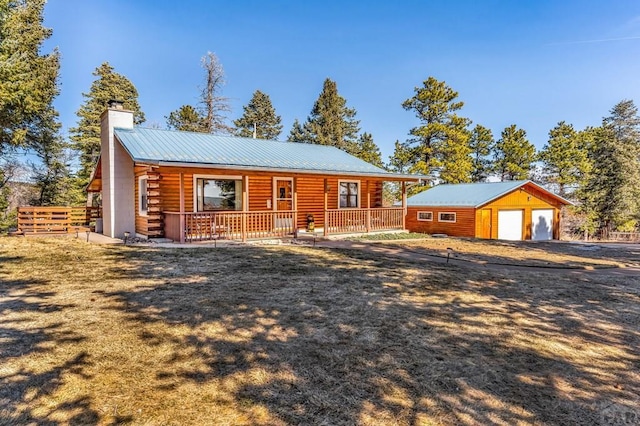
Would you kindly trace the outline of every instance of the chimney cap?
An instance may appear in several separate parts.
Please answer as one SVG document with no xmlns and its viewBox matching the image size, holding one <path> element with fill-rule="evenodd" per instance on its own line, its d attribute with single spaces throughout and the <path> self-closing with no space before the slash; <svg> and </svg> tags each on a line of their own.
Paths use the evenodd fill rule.
<svg viewBox="0 0 640 426">
<path fill-rule="evenodd" d="M 123 104 L 124 102 L 120 100 L 112 99 L 107 102 L 108 108 L 112 109 L 123 110 L 124 108 Z"/>
</svg>

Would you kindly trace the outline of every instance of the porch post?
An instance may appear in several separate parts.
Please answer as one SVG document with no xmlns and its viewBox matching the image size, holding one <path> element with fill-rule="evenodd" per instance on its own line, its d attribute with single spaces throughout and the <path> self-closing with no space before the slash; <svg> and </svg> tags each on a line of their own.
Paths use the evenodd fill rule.
<svg viewBox="0 0 640 426">
<path fill-rule="evenodd" d="M 184 175 L 181 171 L 179 174 L 179 199 L 180 207 L 179 205 L 180 211 L 179 219 L 180 233 L 180 243 L 185 243 L 185 198 L 184 179 Z"/>
<path fill-rule="evenodd" d="M 297 236 L 298 230 L 298 224 L 297 205 L 298 207 L 297 198 L 297 176 L 296 178 L 294 175 L 292 184 L 293 186 L 292 190 L 293 192 L 292 196 L 293 196 L 292 204 L 293 216 L 292 223 L 294 235 Z"/>
<path fill-rule="evenodd" d="M 366 222 L 366 232 L 369 233 L 371 232 L 371 197 L 369 185 L 369 180 L 366 181 L 367 201 Z"/>
<path fill-rule="evenodd" d="M 242 220 L 241 224 L 242 228 L 242 241 L 245 242 L 247 241 L 247 222 L 248 202 L 248 190 L 249 180 L 247 175 L 243 175 L 242 196 Z"/>
<path fill-rule="evenodd" d="M 326 237 L 328 234 L 328 181 L 326 177 L 324 180 L 324 222 L 323 235 Z"/>
<path fill-rule="evenodd" d="M 402 216 L 402 220 L 403 230 L 406 229 L 406 225 L 407 205 L 406 184 L 405 180 L 402 183 L 402 207 L 403 211 Z"/>
</svg>

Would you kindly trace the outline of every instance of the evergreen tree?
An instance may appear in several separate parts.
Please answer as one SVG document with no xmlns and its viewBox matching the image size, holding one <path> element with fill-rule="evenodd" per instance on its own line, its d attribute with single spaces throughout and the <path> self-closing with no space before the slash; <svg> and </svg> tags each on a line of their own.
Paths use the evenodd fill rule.
<svg viewBox="0 0 640 426">
<path fill-rule="evenodd" d="M 547 183 L 555 185 L 560 196 L 567 196 L 567 190 L 574 190 L 582 183 L 584 178 L 590 167 L 590 162 L 588 158 L 588 150 L 586 145 L 586 134 L 582 132 L 578 132 L 574 130 L 573 126 L 562 121 L 557 124 L 549 133 L 549 141 L 543 148 L 539 155 L 539 159 L 543 164 L 543 180 Z"/>
<path fill-rule="evenodd" d="M 166 118 L 167 122 L 167 126 L 170 130 L 174 130 L 196 132 L 206 132 L 205 118 L 199 113 L 197 109 L 190 105 L 184 105 L 177 110 L 170 113 Z"/>
<path fill-rule="evenodd" d="M 432 76 L 423 82 L 423 86 L 414 88 L 414 96 L 404 101 L 402 105 L 405 110 L 413 110 L 420 121 L 420 126 L 411 129 L 410 133 L 414 138 L 407 140 L 407 148 L 411 150 L 411 172 L 434 176 L 442 166 L 446 155 L 453 154 L 462 159 L 466 150 L 463 145 L 468 145 L 468 138 L 463 136 L 464 130 L 470 121 L 455 115 L 463 106 L 463 102 L 457 101 L 458 93 Z M 458 170 L 448 161 L 444 166 L 444 178 L 448 180 L 465 180 L 467 165 Z"/>
<path fill-rule="evenodd" d="M 337 86 L 335 82 L 327 78 L 324 82 L 323 89 L 318 98 L 315 102 L 312 111 L 305 124 L 304 129 L 308 131 L 309 142 L 324 145 L 333 146 L 352 154 L 356 153 L 358 149 L 357 140 L 359 129 L 359 121 L 355 119 L 356 110 L 346 106 L 346 100 L 337 92 Z"/>
<path fill-rule="evenodd" d="M 300 142 L 305 143 L 310 141 L 310 137 L 308 129 L 299 122 L 297 118 L 293 122 L 292 128 L 286 141 L 293 142 Z"/>
<path fill-rule="evenodd" d="M 493 170 L 490 156 L 495 142 L 491 130 L 481 125 L 476 125 L 472 131 L 470 136 L 469 145 L 471 152 L 472 159 L 471 182 L 485 182 Z"/>
<path fill-rule="evenodd" d="M 59 134 L 60 125 L 57 121 L 57 114 L 51 109 L 42 116 L 37 126 L 40 130 L 37 138 L 35 138 L 31 146 L 31 151 L 35 154 L 39 161 L 31 165 L 33 178 L 37 192 L 37 196 L 31 200 L 31 204 L 43 206 L 52 205 L 76 205 L 81 204 L 87 199 L 84 191 L 74 191 L 73 181 L 68 165 L 69 159 L 67 153 L 68 145 Z"/>
<path fill-rule="evenodd" d="M 379 147 L 375 143 L 371 134 L 364 132 L 359 138 L 357 144 L 357 151 L 353 154 L 357 157 L 371 164 L 381 168 L 385 168 L 381 157 L 381 153 Z"/>
<path fill-rule="evenodd" d="M 11 194 L 9 183 L 21 165 L 16 161 L 7 158 L 15 158 L 16 148 L 22 148 L 36 155 L 42 162 L 39 167 L 43 174 L 61 174 L 68 176 L 67 164 L 48 162 L 52 155 L 56 155 L 62 143 L 58 132 L 60 127 L 57 113 L 53 107 L 53 101 L 58 93 L 59 53 L 55 49 L 50 54 L 41 54 L 42 45 L 52 34 L 51 30 L 43 26 L 43 18 L 44 0 L 20 0 L 12 1 L 0 0 L 0 159 L 0 214 L 2 223 L 7 224 L 5 209 L 9 205 L 8 198 Z M 59 196 L 67 192 L 68 188 L 64 185 L 58 185 L 53 189 L 48 184 L 45 192 Z M 44 186 L 35 174 L 36 184 L 40 190 Z"/>
<path fill-rule="evenodd" d="M 84 102 L 76 113 L 79 119 L 76 127 L 70 129 L 70 138 L 76 150 L 80 151 L 80 169 L 78 173 L 78 185 L 85 187 L 100 154 L 100 115 L 106 110 L 108 101 L 113 100 L 122 101 L 124 108 L 134 112 L 134 124 L 138 125 L 145 121 L 145 117 L 138 103 L 138 93 L 134 85 L 124 76 L 115 72 L 112 66 L 105 62 L 98 67 L 93 73 L 96 78 L 92 84 L 88 93 L 83 93 Z"/>
<path fill-rule="evenodd" d="M 12 194 L 12 190 L 10 183 L 16 176 L 21 168 L 21 164 L 12 156 L 4 155 L 0 157 L 0 233 L 4 233 L 17 224 L 17 213 L 15 208 L 11 208 L 10 198 Z"/>
<path fill-rule="evenodd" d="M 609 117 L 604 118 L 601 130 L 596 131 L 591 156 L 593 163 L 593 167 L 585 186 L 585 190 L 581 192 L 584 209 L 595 216 L 600 229 L 608 231 L 617 229 L 629 231 L 634 229 L 640 218 L 640 118 L 636 107 L 631 100 L 623 100 L 612 109 Z"/>
<path fill-rule="evenodd" d="M 51 108 L 53 100 L 59 92 L 57 81 L 59 69 L 59 53 L 55 48 L 51 54 L 40 54 L 43 43 L 52 35 L 51 29 L 43 27 L 43 12 L 45 0 L 0 0 L 0 155 L 16 147 L 24 147 L 28 148 L 38 130 L 33 124 Z"/>
<path fill-rule="evenodd" d="M 233 130 L 225 123 L 226 119 L 226 113 L 230 111 L 229 99 L 221 95 L 222 88 L 226 83 L 223 67 L 216 55 L 209 51 L 201 60 L 202 67 L 205 71 L 205 83 L 202 89 L 200 101 L 202 107 L 206 132 L 211 133 L 228 133 Z"/>
<path fill-rule="evenodd" d="M 517 129 L 515 124 L 504 129 L 501 134 L 501 139 L 496 142 L 494 149 L 495 170 L 502 181 L 509 180 L 521 180 L 528 179 L 533 168 L 533 164 L 536 158 L 536 151 L 534 145 L 529 142 L 526 138 L 526 132 L 522 129 Z"/>
<path fill-rule="evenodd" d="M 275 114 L 275 110 L 268 95 L 256 89 L 252 98 L 247 105 L 243 107 L 244 112 L 242 117 L 234 121 L 236 135 L 244 137 L 252 137 L 255 130 L 255 137 L 261 139 L 277 140 L 282 130 L 281 117 Z"/>
<path fill-rule="evenodd" d="M 394 146 L 394 151 L 393 155 L 389 157 L 388 170 L 398 173 L 409 173 L 412 166 L 413 150 L 408 145 L 408 143 L 402 143 L 396 139 Z M 407 191 L 408 195 L 413 195 L 423 191 L 429 188 L 429 184 L 426 182 L 419 184 L 411 185 Z M 392 183 L 390 192 L 391 192 L 395 201 L 401 200 L 402 195 L 401 186 L 397 183 Z"/>
<path fill-rule="evenodd" d="M 466 183 L 471 182 L 471 174 L 473 170 L 473 164 L 472 151 L 470 145 L 470 133 L 466 128 L 470 121 L 464 118 L 453 116 L 449 127 L 446 131 L 446 138 L 440 146 L 440 169 L 438 175 L 439 180 L 445 183 Z"/>
<path fill-rule="evenodd" d="M 393 155 L 389 157 L 389 170 L 399 173 L 407 173 L 409 168 L 411 164 L 412 154 L 411 149 L 407 147 L 407 145 L 402 143 L 398 140 L 396 140 L 394 146 L 394 151 Z"/>
</svg>

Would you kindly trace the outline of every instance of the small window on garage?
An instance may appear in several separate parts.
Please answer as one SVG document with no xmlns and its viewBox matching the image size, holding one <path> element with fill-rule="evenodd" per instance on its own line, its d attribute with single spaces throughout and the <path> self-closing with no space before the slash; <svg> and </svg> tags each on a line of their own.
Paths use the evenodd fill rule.
<svg viewBox="0 0 640 426">
<path fill-rule="evenodd" d="M 455 223 L 456 221 L 456 213 L 454 212 L 440 212 L 438 215 L 438 221 L 440 222 L 444 222 Z"/>
<path fill-rule="evenodd" d="M 433 212 L 429 211 L 418 211 L 417 214 L 417 220 L 420 221 L 432 221 L 433 219 Z"/>
</svg>

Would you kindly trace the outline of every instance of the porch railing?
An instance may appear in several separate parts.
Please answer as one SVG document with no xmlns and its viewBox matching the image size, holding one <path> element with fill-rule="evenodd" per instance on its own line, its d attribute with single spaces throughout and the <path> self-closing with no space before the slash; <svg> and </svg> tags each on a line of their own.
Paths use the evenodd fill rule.
<svg viewBox="0 0 640 426">
<path fill-rule="evenodd" d="M 230 212 L 190 212 L 186 213 L 172 212 L 165 212 L 165 236 L 176 241 L 186 242 L 212 240 L 223 238 L 233 240 L 241 240 L 265 238 L 279 238 L 291 235 L 296 231 L 296 211 L 252 211 L 246 212 L 232 211 Z"/>
<path fill-rule="evenodd" d="M 297 229 L 297 211 L 232 211 L 228 212 L 164 212 L 165 236 L 175 241 L 188 242 L 222 239 L 247 241 L 247 239 L 280 238 L 293 235 Z M 326 219 L 324 226 L 324 235 L 351 233 L 362 233 L 387 230 L 402 230 L 404 210 L 400 208 L 374 208 L 370 209 L 334 209 L 325 211 Z"/>
<path fill-rule="evenodd" d="M 39 207 L 24 206 L 18 208 L 18 230 L 23 233 L 70 233 L 75 232 L 77 227 L 89 227 L 97 218 L 101 217 L 99 207 L 63 207 L 59 206 Z"/>
<path fill-rule="evenodd" d="M 371 209 L 334 209 L 326 211 L 326 215 L 325 234 L 356 233 L 361 233 L 386 230 L 403 230 L 403 224 L 404 208 L 373 208 Z"/>
</svg>

